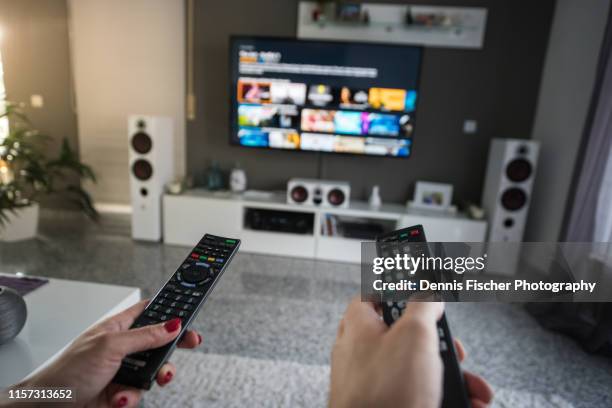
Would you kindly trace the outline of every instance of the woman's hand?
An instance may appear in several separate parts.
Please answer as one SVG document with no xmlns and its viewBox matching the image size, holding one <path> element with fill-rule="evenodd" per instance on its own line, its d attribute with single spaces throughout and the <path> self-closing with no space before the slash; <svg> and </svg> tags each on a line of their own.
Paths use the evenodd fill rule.
<svg viewBox="0 0 612 408">
<path fill-rule="evenodd" d="M 439 340 L 436 325 L 443 312 L 443 304 L 434 302 L 417 302 L 409 303 L 401 318 L 390 328 L 383 322 L 374 304 L 363 302 L 356 297 L 349 306 L 339 327 L 336 341 L 332 354 L 330 408 L 365 407 L 439 407 L 442 400 L 442 384 L 443 366 L 438 347 Z M 485 380 L 474 374 L 464 371 L 464 376 L 473 408 L 485 408 L 493 399 L 493 392 Z M 455 342 L 460 362 L 465 358 L 465 352 L 461 343 Z"/>
<path fill-rule="evenodd" d="M 181 322 L 179 318 L 163 323 L 129 330 L 133 322 L 144 310 L 149 301 L 143 301 L 130 308 L 102 322 L 80 335 L 52 364 L 18 386 L 23 388 L 34 387 L 58 387 L 74 389 L 77 406 L 114 407 L 137 407 L 142 395 L 141 390 L 111 383 L 121 364 L 122 359 L 128 354 L 160 347 L 172 341 L 180 332 Z M 176 368 L 168 362 L 158 371 L 156 381 L 161 386 L 168 384 L 175 375 Z M 201 344 L 202 337 L 194 331 L 188 330 L 177 346 L 184 348 L 194 348 Z"/>
</svg>

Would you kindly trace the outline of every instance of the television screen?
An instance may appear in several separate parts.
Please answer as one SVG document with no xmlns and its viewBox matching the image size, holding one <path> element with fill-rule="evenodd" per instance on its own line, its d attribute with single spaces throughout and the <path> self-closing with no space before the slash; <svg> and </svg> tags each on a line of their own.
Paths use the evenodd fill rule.
<svg viewBox="0 0 612 408">
<path fill-rule="evenodd" d="M 231 70 L 231 144 L 249 147 L 402 157 L 408 157 L 411 153 L 415 127 L 418 85 L 422 51 L 420 47 L 408 46 L 313 41 L 260 37 L 232 37 L 230 48 Z"/>
</svg>

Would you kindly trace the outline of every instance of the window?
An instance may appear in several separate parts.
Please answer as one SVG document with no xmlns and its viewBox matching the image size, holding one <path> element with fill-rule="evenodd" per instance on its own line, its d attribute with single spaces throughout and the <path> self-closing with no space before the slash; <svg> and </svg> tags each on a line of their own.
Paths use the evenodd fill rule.
<svg viewBox="0 0 612 408">
<path fill-rule="evenodd" d="M 4 112 L 5 108 L 6 98 L 6 92 L 4 84 L 2 57 L 1 50 L 0 53 L 0 112 Z M 4 117 L 0 119 L 0 143 L 8 136 L 9 128 L 8 118 Z"/>
</svg>

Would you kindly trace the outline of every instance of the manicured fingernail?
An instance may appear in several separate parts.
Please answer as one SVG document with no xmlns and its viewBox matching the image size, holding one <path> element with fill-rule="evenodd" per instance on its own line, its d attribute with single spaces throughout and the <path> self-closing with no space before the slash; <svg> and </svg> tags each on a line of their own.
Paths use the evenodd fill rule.
<svg viewBox="0 0 612 408">
<path fill-rule="evenodd" d="M 173 373 L 169 371 L 169 373 L 168 371 L 164 377 L 164 384 L 165 384 L 169 383 L 172 379 L 173 377 Z"/>
<path fill-rule="evenodd" d="M 198 333 L 198 337 L 199 343 L 197 344 L 201 344 L 202 342 L 202 336 L 199 334 Z"/>
<path fill-rule="evenodd" d="M 117 400 L 115 404 L 115 407 L 120 408 L 126 406 L 128 401 L 127 397 L 123 396 Z"/>
<path fill-rule="evenodd" d="M 164 326 L 167 332 L 171 333 L 172 332 L 177 331 L 181 324 L 181 319 L 179 318 L 175 318 L 165 323 Z"/>
</svg>

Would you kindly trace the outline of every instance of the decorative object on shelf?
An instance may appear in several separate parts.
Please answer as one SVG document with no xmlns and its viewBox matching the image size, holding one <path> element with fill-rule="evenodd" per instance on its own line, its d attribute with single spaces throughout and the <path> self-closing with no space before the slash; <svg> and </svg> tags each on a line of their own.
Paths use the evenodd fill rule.
<svg viewBox="0 0 612 408">
<path fill-rule="evenodd" d="M 182 181 L 180 180 L 175 180 L 166 184 L 165 189 L 168 194 L 176 195 L 180 195 L 184 190 L 184 186 Z"/>
<path fill-rule="evenodd" d="M 369 21 L 369 14 L 367 10 L 363 11 L 361 4 L 357 3 L 346 3 L 342 2 L 336 4 L 336 21 L 343 22 L 358 23 L 367 24 Z"/>
<path fill-rule="evenodd" d="M 473 203 L 468 203 L 466 207 L 466 212 L 468 216 L 470 219 L 479 220 L 483 220 L 485 217 L 485 212 L 483 208 Z"/>
<path fill-rule="evenodd" d="M 206 186 L 208 190 L 213 191 L 219 190 L 223 189 L 224 184 L 223 181 L 223 174 L 217 162 L 213 161 L 207 170 L 206 177 L 206 182 L 207 182 Z"/>
<path fill-rule="evenodd" d="M 20 332 L 25 324 L 27 317 L 27 308 L 24 299 L 19 293 L 14 290 L 4 286 L 0 286 L 0 345 L 6 343 L 16 337 Z"/>
<path fill-rule="evenodd" d="M 414 200 L 408 204 L 412 208 L 416 208 L 429 209 L 441 211 L 450 211 L 452 198 L 453 186 L 449 184 L 428 182 L 419 181 L 416 184 Z"/>
<path fill-rule="evenodd" d="M 230 178 L 229 182 L 231 191 L 237 193 L 241 193 L 245 191 L 247 187 L 247 178 L 245 170 L 241 168 L 238 162 L 232 170 L 230 174 Z"/>
<path fill-rule="evenodd" d="M 0 112 L 0 118 L 8 118 L 11 123 L 11 129 L 6 138 L 0 141 L 0 241 L 13 241 L 33 238 L 36 234 L 38 223 L 38 200 L 44 196 L 58 194 L 77 205 L 91 219 L 97 220 L 98 214 L 94 207 L 90 196 L 81 186 L 81 181 L 85 180 L 96 181 L 94 173 L 90 167 L 80 162 L 77 154 L 71 147 L 66 138 L 64 138 L 58 156 L 49 158 L 47 146 L 49 137 L 32 128 L 22 108 L 26 105 L 7 102 L 4 112 Z"/>
<path fill-rule="evenodd" d="M 369 199 L 369 204 L 370 208 L 375 209 L 377 209 L 381 207 L 382 203 L 382 199 L 381 199 L 379 190 L 380 190 L 378 185 L 374 185 L 372 189 Z"/>
<path fill-rule="evenodd" d="M 298 8 L 298 21 L 297 34 L 298 38 L 313 39 L 326 39 L 411 44 L 420 45 L 477 49 L 482 48 L 486 25 L 487 9 L 479 7 L 454 7 L 371 3 L 307 1 L 300 1 Z"/>
</svg>

